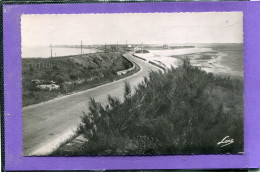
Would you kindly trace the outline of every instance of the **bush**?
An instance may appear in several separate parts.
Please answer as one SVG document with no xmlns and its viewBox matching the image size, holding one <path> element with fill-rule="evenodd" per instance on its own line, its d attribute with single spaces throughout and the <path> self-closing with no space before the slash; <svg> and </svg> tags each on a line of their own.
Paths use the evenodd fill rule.
<svg viewBox="0 0 260 172">
<path fill-rule="evenodd" d="M 135 53 L 149 53 L 149 51 L 147 50 L 139 50 L 135 51 Z"/>
<path fill-rule="evenodd" d="M 215 76 L 190 65 L 189 61 L 185 60 L 182 67 L 176 69 L 172 68 L 164 72 L 151 72 L 135 90 L 135 94 L 131 94 L 131 89 L 129 83 L 125 83 L 124 102 L 120 102 L 117 98 L 108 97 L 109 105 L 103 106 L 92 98 L 89 105 L 90 112 L 82 117 L 82 123 L 79 128 L 79 132 L 89 136 L 90 129 L 93 133 L 85 148 L 81 149 L 79 154 L 90 155 L 110 155 L 127 154 L 131 155 L 164 154 L 219 153 L 236 153 L 243 150 L 243 81 L 234 78 Z M 228 135 L 236 141 L 233 144 L 222 149 L 216 144 Z"/>
</svg>

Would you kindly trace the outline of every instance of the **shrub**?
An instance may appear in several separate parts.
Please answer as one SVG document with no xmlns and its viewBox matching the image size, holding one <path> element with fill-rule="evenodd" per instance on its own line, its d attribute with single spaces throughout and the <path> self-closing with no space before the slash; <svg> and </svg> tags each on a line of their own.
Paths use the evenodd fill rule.
<svg viewBox="0 0 260 172">
<path fill-rule="evenodd" d="M 81 150 L 80 154 L 90 155 L 91 154 L 99 155 L 132 154 L 144 155 L 151 154 L 180 154 L 203 153 L 236 153 L 243 150 L 243 81 L 234 78 L 215 76 L 190 65 L 189 61 L 185 60 L 182 66 L 176 69 L 172 68 L 164 72 L 150 72 L 149 77 L 145 77 L 142 83 L 137 86 L 134 94 L 131 94 L 131 89 L 129 83 L 125 83 L 124 101 L 120 102 L 117 98 L 108 97 L 109 105 L 103 107 L 101 104 L 91 99 L 89 106 L 90 112 L 82 117 L 82 123 L 79 131 L 87 136 L 90 130 L 93 130 L 94 124 L 97 128 L 88 142 L 86 147 Z M 234 144 L 224 148 L 221 148 L 216 144 L 227 135 L 236 140 Z M 93 124 L 89 122 L 90 118 L 93 122 Z"/>
<path fill-rule="evenodd" d="M 135 51 L 135 53 L 149 53 L 149 51 L 147 50 L 139 50 Z"/>
</svg>

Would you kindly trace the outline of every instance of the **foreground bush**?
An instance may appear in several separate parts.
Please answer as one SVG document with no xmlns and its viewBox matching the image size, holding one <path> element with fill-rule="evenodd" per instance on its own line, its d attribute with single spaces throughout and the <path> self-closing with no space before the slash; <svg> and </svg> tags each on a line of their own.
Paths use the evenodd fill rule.
<svg viewBox="0 0 260 172">
<path fill-rule="evenodd" d="M 185 61 L 182 67 L 175 69 L 173 68 L 164 72 L 151 72 L 149 76 L 135 89 L 135 93 L 131 93 L 130 85 L 126 83 L 124 97 L 124 102 L 120 102 L 117 98 L 108 97 L 109 105 L 103 106 L 92 98 L 89 104 L 89 113 L 82 116 L 82 123 L 79 127 L 79 133 L 90 139 L 83 147 L 76 152 L 71 152 L 66 154 L 81 155 L 119 155 L 126 154 L 130 155 L 167 154 L 196 154 L 234 153 L 243 152 L 243 80 L 226 77 L 215 76 L 190 65 L 189 61 Z M 216 144 L 226 136 L 230 136 L 234 141 L 234 143 L 224 147 Z M 65 154 L 58 150 L 54 154 Z"/>
</svg>

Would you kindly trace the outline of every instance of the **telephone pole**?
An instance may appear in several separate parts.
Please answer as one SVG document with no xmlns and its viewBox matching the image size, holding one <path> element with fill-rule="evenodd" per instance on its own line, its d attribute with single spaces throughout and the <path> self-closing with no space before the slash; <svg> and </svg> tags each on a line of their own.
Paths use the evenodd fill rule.
<svg viewBox="0 0 260 172">
<path fill-rule="evenodd" d="M 143 57 L 143 41 L 142 43 L 142 59 Z"/>
<path fill-rule="evenodd" d="M 117 42 L 117 46 L 116 47 L 118 53 L 118 40 Z"/>
<path fill-rule="evenodd" d="M 81 41 L 81 55 L 82 53 L 82 39 Z"/>
<path fill-rule="evenodd" d="M 50 44 L 51 57 L 52 59 L 52 44 Z"/>
</svg>

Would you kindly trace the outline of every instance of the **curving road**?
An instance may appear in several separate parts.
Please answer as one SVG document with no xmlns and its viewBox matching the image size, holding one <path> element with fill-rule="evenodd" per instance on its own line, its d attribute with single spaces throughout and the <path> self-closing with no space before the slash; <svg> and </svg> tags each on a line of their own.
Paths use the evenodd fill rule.
<svg viewBox="0 0 260 172">
<path fill-rule="evenodd" d="M 138 85 L 148 73 L 152 70 L 159 70 L 158 68 L 144 61 L 132 56 L 131 53 L 127 53 L 126 57 L 138 64 L 141 68 L 140 71 L 132 75 L 114 82 L 113 82 L 80 92 L 70 95 L 55 99 L 42 103 L 22 108 L 23 118 L 23 155 L 27 156 L 36 155 L 43 155 L 48 153 L 54 149 L 60 143 L 71 136 L 79 123 L 80 123 L 80 116 L 82 116 L 83 112 L 88 112 L 88 106 L 89 98 L 92 97 L 103 104 L 107 103 L 107 95 L 109 95 L 123 99 L 124 82 L 127 81 L 129 82 L 132 88 Z"/>
</svg>

